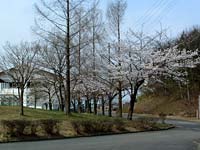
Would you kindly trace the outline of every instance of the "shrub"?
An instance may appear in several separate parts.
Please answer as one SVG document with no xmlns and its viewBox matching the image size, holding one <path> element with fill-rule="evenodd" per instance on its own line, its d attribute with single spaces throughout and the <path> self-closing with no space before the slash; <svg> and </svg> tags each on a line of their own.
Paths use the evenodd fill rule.
<svg viewBox="0 0 200 150">
<path fill-rule="evenodd" d="M 157 125 L 157 119 L 153 118 L 140 117 L 142 118 L 138 118 L 133 121 L 133 126 L 137 129 L 152 130 L 156 130 L 157 128 L 156 123 Z"/>
<path fill-rule="evenodd" d="M 38 128 L 41 127 L 41 131 L 39 132 L 43 132 L 46 134 L 51 136 L 52 135 L 58 135 L 59 133 L 59 128 L 58 124 L 60 122 L 56 120 L 39 120 L 35 121 L 27 120 L 4 120 L 0 122 L 2 123 L 1 124 L 3 129 L 3 136 L 8 137 L 15 137 L 32 136 L 37 136 Z"/>
<path fill-rule="evenodd" d="M 59 128 L 58 123 L 61 121 L 50 119 L 46 119 L 48 120 L 42 120 L 38 121 L 37 125 L 38 124 L 41 126 L 42 130 L 46 132 L 47 135 L 59 135 Z"/>
<path fill-rule="evenodd" d="M 125 125 L 124 121 L 123 121 L 120 119 L 115 119 L 113 124 L 114 124 L 116 130 L 121 131 L 125 131 Z"/>
<path fill-rule="evenodd" d="M 5 120 L 1 121 L 1 122 L 4 129 L 4 134 L 8 135 L 12 137 L 17 137 L 25 135 L 24 131 L 26 127 L 30 125 L 30 121 L 24 120 Z"/>
<path fill-rule="evenodd" d="M 113 127 L 113 122 L 111 121 L 95 120 L 75 120 L 71 122 L 72 125 L 77 134 L 82 135 L 87 134 L 91 134 L 106 133 L 111 132 Z"/>
<path fill-rule="evenodd" d="M 30 131 L 31 131 L 30 135 L 32 136 L 36 136 L 37 134 L 36 135 L 38 124 L 36 122 L 32 122 L 30 126 Z"/>
</svg>

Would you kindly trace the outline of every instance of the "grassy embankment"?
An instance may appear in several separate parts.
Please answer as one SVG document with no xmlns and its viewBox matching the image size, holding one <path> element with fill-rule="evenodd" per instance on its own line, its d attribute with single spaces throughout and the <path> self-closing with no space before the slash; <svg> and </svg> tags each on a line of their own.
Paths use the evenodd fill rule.
<svg viewBox="0 0 200 150">
<path fill-rule="evenodd" d="M 82 136 L 97 135 L 115 133 L 133 132 L 144 131 L 157 130 L 166 129 L 170 127 L 169 125 L 157 123 L 156 119 L 142 118 L 132 121 L 128 121 L 124 119 L 115 118 L 111 118 L 104 116 L 96 116 L 92 114 L 76 114 L 74 113 L 67 117 L 63 112 L 38 110 L 30 109 L 25 107 L 25 116 L 19 116 L 19 107 L 12 107 L 0 106 L 0 142 L 17 141 L 26 140 L 41 139 L 52 138 L 73 137 Z"/>
<path fill-rule="evenodd" d="M 186 105 L 185 104 L 183 100 L 175 98 L 176 97 L 170 96 L 157 96 L 151 95 L 147 96 L 145 95 L 141 97 L 140 98 L 140 99 L 136 105 L 135 110 L 136 113 L 142 113 L 158 115 L 158 114 L 163 113 L 169 116 L 181 116 L 190 117 L 195 115 L 195 111 L 197 111 L 192 106 Z"/>
</svg>

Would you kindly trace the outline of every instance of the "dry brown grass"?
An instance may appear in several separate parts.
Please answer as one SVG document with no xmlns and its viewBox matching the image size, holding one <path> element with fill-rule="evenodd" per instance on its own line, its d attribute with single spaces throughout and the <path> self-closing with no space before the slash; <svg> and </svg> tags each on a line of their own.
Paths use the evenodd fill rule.
<svg viewBox="0 0 200 150">
<path fill-rule="evenodd" d="M 166 96 L 161 97 L 157 96 L 145 96 L 141 98 L 141 99 L 137 104 L 136 102 L 135 111 L 136 113 L 140 113 L 153 114 L 157 115 L 161 113 L 164 113 L 171 116 L 172 115 L 184 115 L 185 113 L 188 109 L 184 104 L 182 100 L 174 99 L 172 96 L 171 98 Z"/>
</svg>

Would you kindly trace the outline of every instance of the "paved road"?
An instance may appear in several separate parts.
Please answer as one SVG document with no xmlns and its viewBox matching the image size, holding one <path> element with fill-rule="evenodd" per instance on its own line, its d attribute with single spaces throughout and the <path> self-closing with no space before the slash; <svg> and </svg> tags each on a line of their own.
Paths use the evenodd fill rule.
<svg viewBox="0 0 200 150">
<path fill-rule="evenodd" d="M 198 123 L 182 121 L 178 121 L 168 120 L 168 123 L 172 123 L 178 126 L 177 128 L 165 131 L 148 132 L 140 133 L 128 134 L 108 136 L 80 138 L 60 140 L 51 141 L 31 142 L 14 143 L 6 144 L 0 144 L 0 150 L 195 150 L 197 145 L 193 143 L 200 138 L 200 124 Z"/>
</svg>

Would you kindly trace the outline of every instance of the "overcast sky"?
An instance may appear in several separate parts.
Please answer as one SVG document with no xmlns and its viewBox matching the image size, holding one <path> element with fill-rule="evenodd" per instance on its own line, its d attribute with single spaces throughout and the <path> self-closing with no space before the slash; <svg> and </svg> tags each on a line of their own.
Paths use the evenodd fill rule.
<svg viewBox="0 0 200 150">
<path fill-rule="evenodd" d="M 124 20 L 124 26 L 126 29 L 130 27 L 136 30 L 140 29 L 143 23 L 145 32 L 152 32 L 156 29 L 159 29 L 160 23 L 162 24 L 163 28 L 169 28 L 169 32 L 173 35 L 176 35 L 184 29 L 188 28 L 194 25 L 200 25 L 200 0 L 127 0 L 128 7 L 126 13 Z M 33 4 L 40 0 L 1 0 L 0 7 L 0 48 L 7 40 L 13 43 L 17 43 L 22 40 L 26 40 L 30 41 L 35 38 L 30 29 L 34 24 L 34 19 L 35 13 Z M 105 11 L 110 0 L 100 0 L 101 3 L 100 6 Z"/>
</svg>

